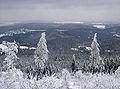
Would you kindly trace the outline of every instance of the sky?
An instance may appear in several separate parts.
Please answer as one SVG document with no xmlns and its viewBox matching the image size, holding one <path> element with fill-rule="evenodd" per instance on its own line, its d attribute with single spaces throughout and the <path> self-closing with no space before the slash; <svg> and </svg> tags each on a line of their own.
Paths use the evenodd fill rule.
<svg viewBox="0 0 120 89">
<path fill-rule="evenodd" d="M 120 0 L 0 0 L 0 22 L 11 22 L 34 21 L 80 21 L 97 22 L 120 22 Z"/>
</svg>

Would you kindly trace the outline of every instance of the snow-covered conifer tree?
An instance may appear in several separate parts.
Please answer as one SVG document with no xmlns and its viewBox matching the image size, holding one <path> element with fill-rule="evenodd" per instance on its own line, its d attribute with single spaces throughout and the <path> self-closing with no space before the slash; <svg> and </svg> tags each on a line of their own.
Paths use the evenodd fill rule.
<svg viewBox="0 0 120 89">
<path fill-rule="evenodd" d="M 46 43 L 45 34 L 45 32 L 43 32 L 42 34 L 41 32 L 41 37 L 37 45 L 37 50 L 35 52 L 34 59 L 35 57 L 35 62 L 36 66 L 41 68 L 42 70 L 44 68 L 45 64 L 48 59 L 48 51 Z"/>
<path fill-rule="evenodd" d="M 23 78 L 23 73 L 20 69 L 16 69 L 14 65 L 15 65 L 16 58 L 17 60 L 18 58 L 16 54 L 18 51 L 18 47 L 15 41 L 13 43 L 7 42 L 4 41 L 3 44 L 5 46 L 5 50 L 4 47 L 2 50 L 5 54 L 6 57 L 4 61 L 3 62 L 3 66 L 6 71 L 2 71 L 0 74 L 1 75 L 0 78 L 0 89 L 27 89 L 25 88 L 30 89 L 34 89 L 30 87 L 32 87 L 32 86 L 31 82 L 28 80 Z"/>
<path fill-rule="evenodd" d="M 18 58 L 16 54 L 18 51 L 18 47 L 15 41 L 13 43 L 7 42 L 5 43 L 7 44 L 3 44 L 8 48 L 4 51 L 6 56 L 6 57 L 4 61 L 3 62 L 4 66 L 3 67 L 7 70 L 12 69 L 14 66 L 14 60 L 15 62 Z"/>
<path fill-rule="evenodd" d="M 91 45 L 91 53 L 90 57 L 91 61 L 91 66 L 93 70 L 91 71 L 95 70 L 96 73 L 99 69 L 100 72 L 103 68 L 103 63 L 104 65 L 102 58 L 100 56 L 100 51 L 99 47 L 100 47 L 97 41 L 97 33 L 95 33 L 94 36 L 94 38 Z"/>
</svg>

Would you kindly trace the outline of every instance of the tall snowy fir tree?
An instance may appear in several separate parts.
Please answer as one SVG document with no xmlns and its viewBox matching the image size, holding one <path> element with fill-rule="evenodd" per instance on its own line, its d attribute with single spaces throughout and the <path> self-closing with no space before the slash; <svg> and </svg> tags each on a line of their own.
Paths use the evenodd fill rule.
<svg viewBox="0 0 120 89">
<path fill-rule="evenodd" d="M 100 47 L 97 41 L 97 33 L 95 33 L 94 36 L 91 46 L 91 53 L 90 57 L 91 63 L 90 65 L 92 69 L 91 68 L 92 73 L 97 72 L 102 72 L 102 71 L 104 68 L 104 63 L 101 57 L 100 56 L 100 51 L 99 47 Z"/>
<path fill-rule="evenodd" d="M 44 68 L 45 64 L 48 59 L 48 51 L 46 43 L 45 34 L 45 32 L 43 32 L 42 34 L 41 32 L 41 37 L 37 45 L 37 51 L 36 49 L 34 57 L 35 59 L 35 64 L 38 66 L 36 67 Z"/>
<path fill-rule="evenodd" d="M 35 61 L 34 60 L 36 67 L 36 72 L 35 74 L 37 81 L 40 77 L 41 79 L 45 74 L 46 76 L 46 73 L 47 69 L 46 71 L 47 67 L 48 63 L 47 65 L 48 56 L 48 52 L 49 52 L 47 48 L 47 44 L 45 43 L 47 43 L 45 37 L 45 32 L 43 32 L 42 34 L 41 32 L 41 37 L 37 45 L 37 48 L 34 55 Z"/>
</svg>

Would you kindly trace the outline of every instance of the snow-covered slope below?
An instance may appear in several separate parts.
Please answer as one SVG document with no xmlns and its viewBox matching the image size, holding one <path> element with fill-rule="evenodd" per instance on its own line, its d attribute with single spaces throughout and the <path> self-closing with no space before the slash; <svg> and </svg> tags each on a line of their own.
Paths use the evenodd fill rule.
<svg viewBox="0 0 120 89">
<path fill-rule="evenodd" d="M 120 77 L 114 76 L 116 75 L 112 75 L 102 74 L 104 75 L 99 74 L 95 75 L 89 74 L 86 75 L 84 74 L 80 71 L 79 71 L 75 74 L 73 75 L 75 76 L 72 76 L 68 73 L 64 73 L 64 76 L 62 73 L 62 78 L 59 78 L 59 79 L 53 75 L 54 76 L 46 77 L 45 77 L 37 81 L 35 79 L 31 79 L 23 78 L 23 74 L 19 69 L 15 69 L 15 68 L 11 70 L 10 69 L 9 73 L 6 72 L 2 72 L 0 78 L 0 89 L 120 89 Z"/>
</svg>

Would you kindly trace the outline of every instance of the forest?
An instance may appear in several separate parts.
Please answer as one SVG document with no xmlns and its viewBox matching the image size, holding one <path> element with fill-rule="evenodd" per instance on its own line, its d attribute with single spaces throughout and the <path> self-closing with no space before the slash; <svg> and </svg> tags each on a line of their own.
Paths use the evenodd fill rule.
<svg viewBox="0 0 120 89">
<path fill-rule="evenodd" d="M 16 41 L 12 42 L 3 41 L 1 45 L 2 49 L 1 50 L 2 54 L 5 55 L 4 61 L 3 62 L 0 67 L 0 89 L 120 89 L 120 57 L 118 56 L 117 55 L 115 59 L 110 57 L 111 58 L 107 58 L 105 57 L 100 55 L 100 46 L 97 40 L 97 33 L 95 33 L 91 44 L 90 51 L 89 55 L 87 60 L 84 60 L 84 62 L 81 67 L 76 59 L 78 58 L 76 54 L 71 54 L 71 61 L 61 62 L 62 67 L 58 66 L 57 61 L 56 64 L 51 62 L 50 57 L 49 55 L 51 51 L 48 50 L 45 32 L 41 33 L 41 36 L 37 45 L 37 47 L 34 52 L 34 55 L 32 63 L 23 69 L 23 68 L 20 67 L 25 64 L 20 64 L 19 58 L 17 55 L 19 52 L 18 47 L 18 43 L 17 45 Z M 69 68 L 68 66 L 64 66 L 65 64 L 69 64 Z M 54 59 L 58 60 L 58 57 Z M 64 60 L 63 58 L 61 61 Z"/>
</svg>

